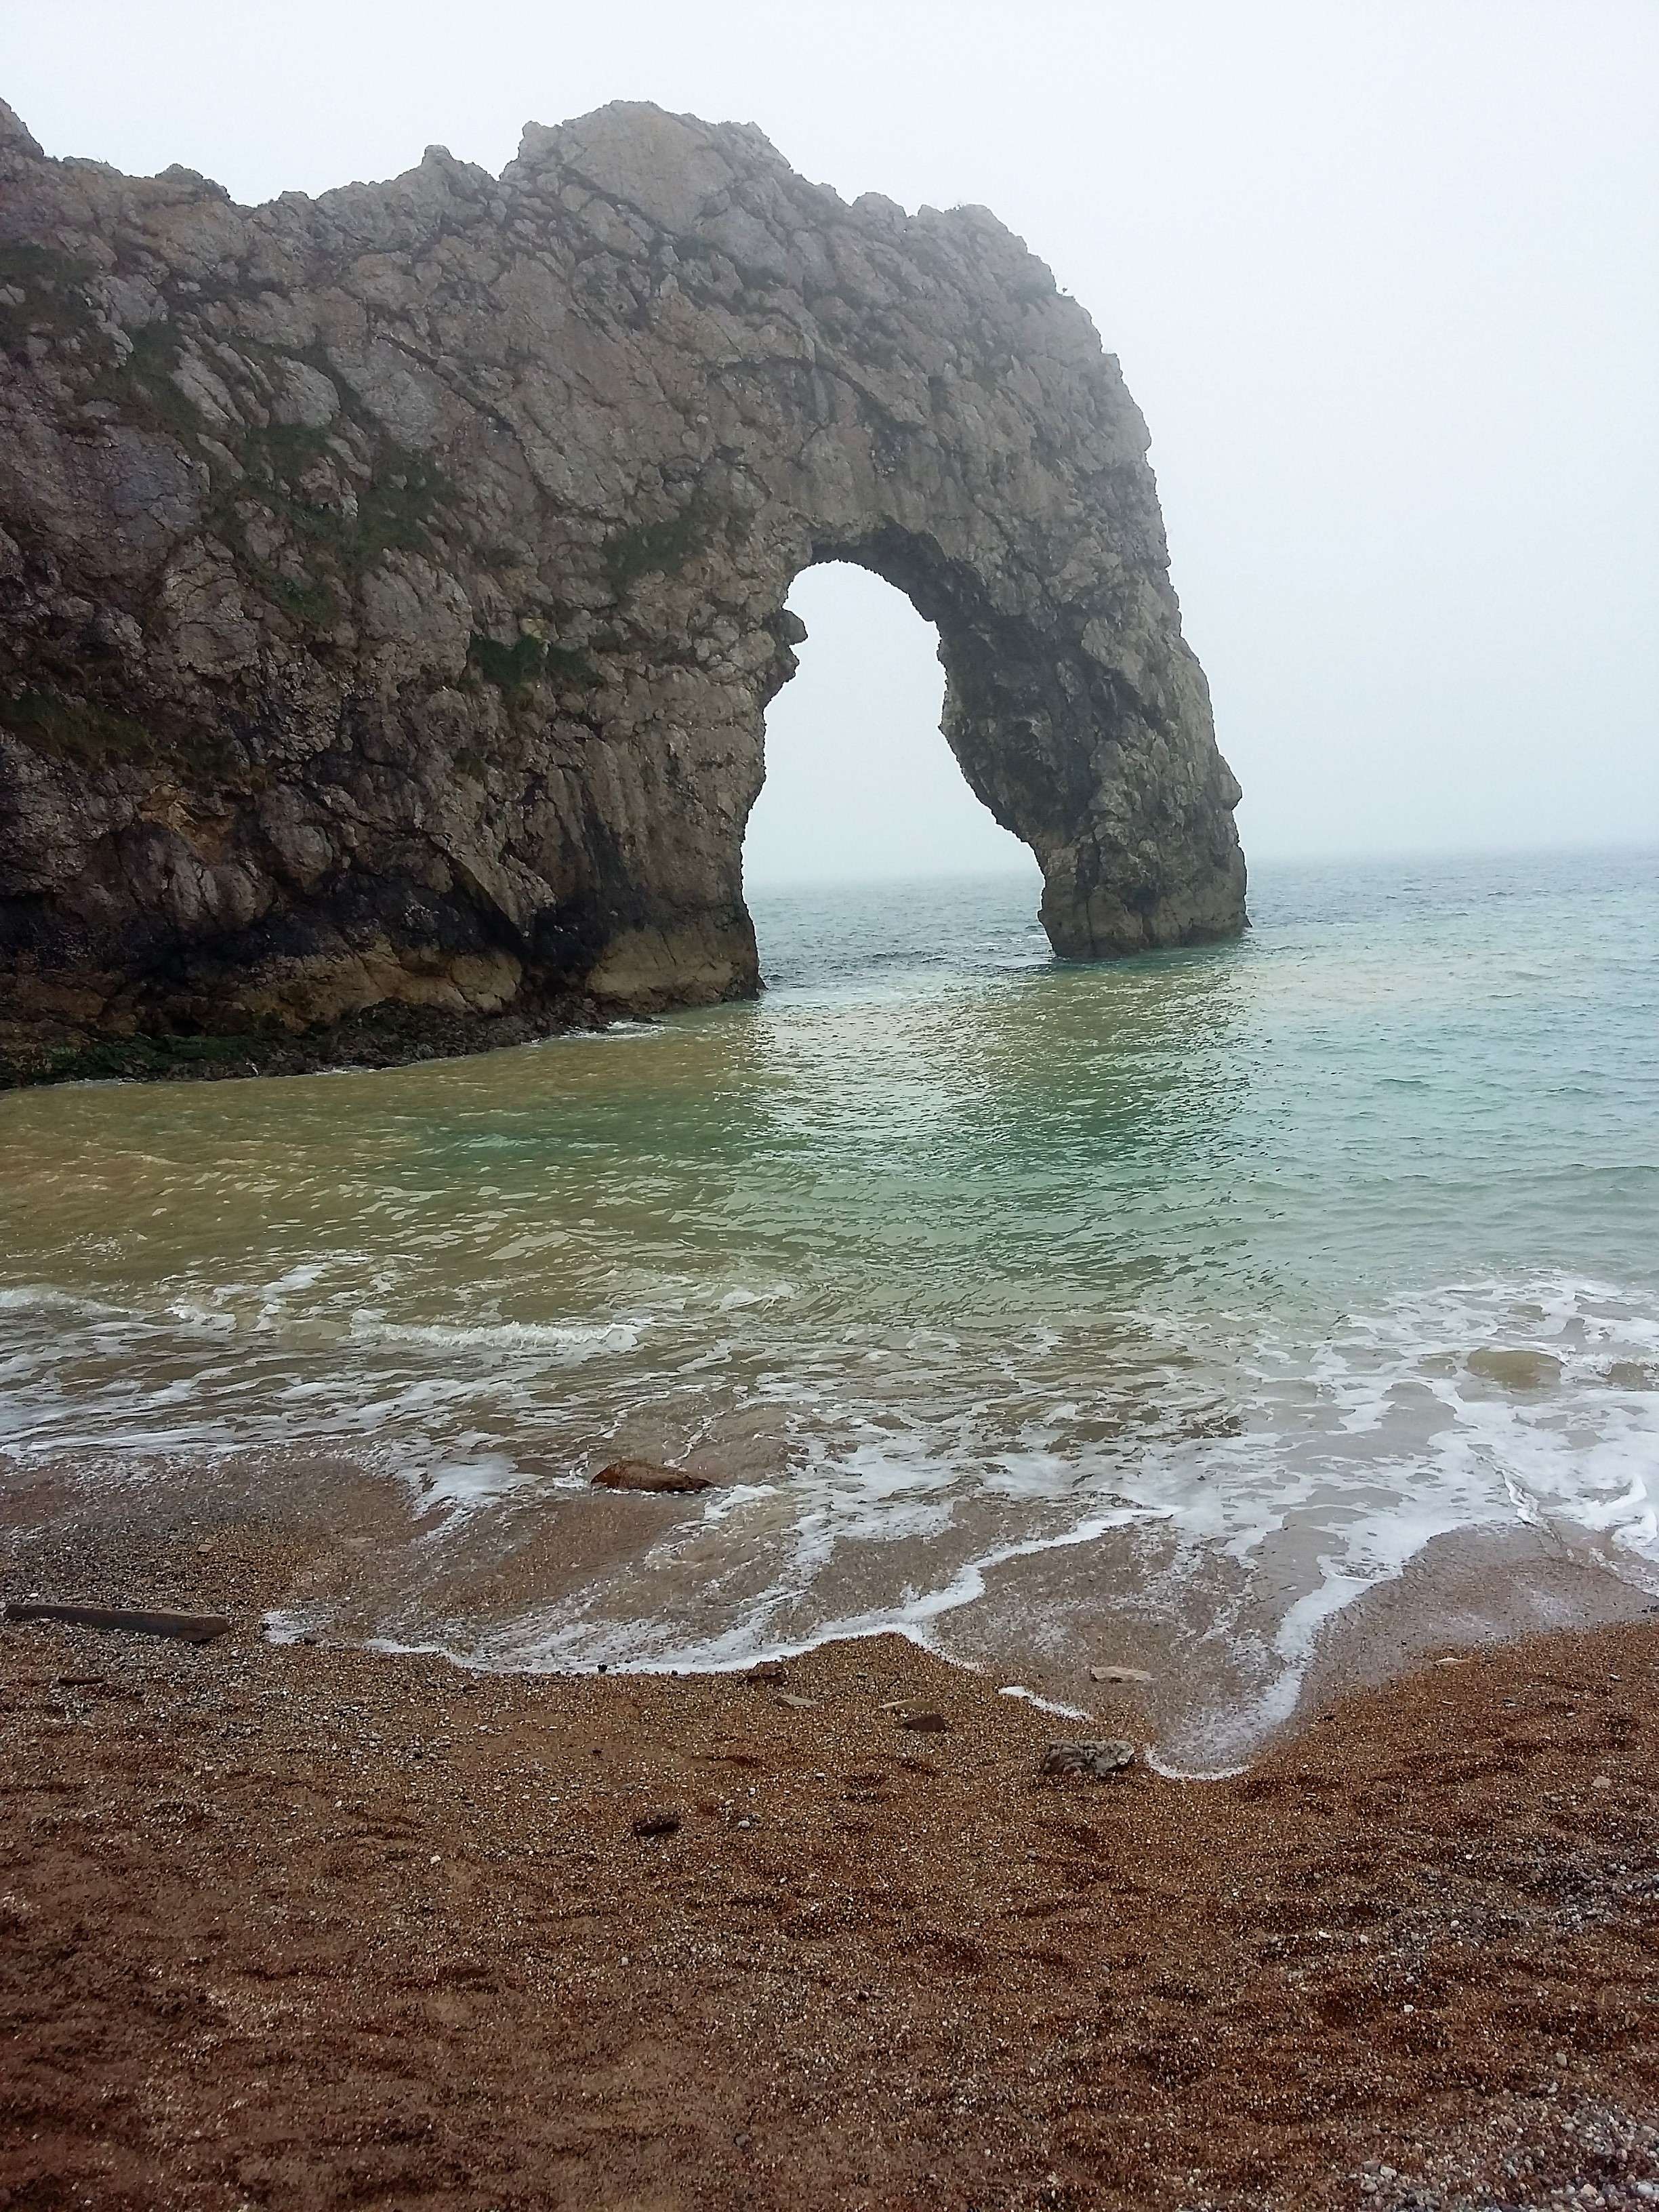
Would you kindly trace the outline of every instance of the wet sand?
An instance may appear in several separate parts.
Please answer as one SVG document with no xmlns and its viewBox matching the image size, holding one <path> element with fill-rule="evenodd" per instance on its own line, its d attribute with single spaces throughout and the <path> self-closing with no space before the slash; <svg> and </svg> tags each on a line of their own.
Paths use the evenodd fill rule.
<svg viewBox="0 0 1659 2212">
<path fill-rule="evenodd" d="M 1043 1780 L 1048 1741 L 1084 1732 L 892 1636 L 823 1647 L 772 1678 L 471 1675 L 441 1659 L 260 1638 L 259 1613 L 329 1578 L 329 1546 L 251 1516 L 69 1529 L 15 1544 L 7 1592 L 222 1609 L 237 1629 L 204 1649 L 35 1624 L 0 1628 L 0 1779 L 7 1805 L 0 1872 L 0 2206 L 919 2207 L 1565 2205 L 1636 2206 L 1659 2197 L 1659 1626 L 1638 1621 L 1495 1645 L 1304 1712 L 1298 1731 L 1230 1782 Z M 1103 1688 L 1089 1732 L 1143 1738 L 1156 1686 Z M 1321 1698 L 1386 1662 L 1387 1624 L 1328 1665 Z"/>
<path fill-rule="evenodd" d="M 1278 1535 L 1240 1555 L 1233 1545 L 1195 1544 L 1161 1525 L 1113 1528 L 1088 1539 L 995 1558 L 1021 1535 L 1018 1516 L 974 1507 L 931 1547 L 902 1538 L 839 1543 L 793 1589 L 772 1593 L 763 1608 L 776 1643 L 757 1647 L 743 1627 L 778 1571 L 760 1544 L 744 1545 L 705 1498 L 539 1487 L 488 1498 L 478 1510 L 336 1455 L 296 1454 L 277 1465 L 263 1454 L 77 1468 L 0 1457 L 0 1574 L 9 1589 L 38 1579 L 55 1595 L 143 1602 L 155 1581 L 204 1572 L 194 1542 L 256 1529 L 283 1565 L 239 1601 L 276 1613 L 278 1636 L 441 1649 L 463 1664 L 538 1673 L 569 1667 L 700 1666 L 724 1650 L 732 1662 L 916 1620 L 921 1640 L 946 1660 L 1077 1714 L 1096 1708 L 1095 1663 L 1119 1660 L 1142 1672 L 1136 1724 L 1161 1765 L 1196 1778 L 1231 1771 L 1347 1688 L 1387 1680 L 1442 1651 L 1534 1632 L 1645 1618 L 1659 1603 L 1653 1568 L 1592 1534 L 1510 1524 L 1443 1534 L 1420 1547 L 1401 1573 L 1372 1585 L 1292 1640 L 1285 1632 L 1310 1595 L 1327 1602 L 1316 1544 Z M 155 1530 L 175 1532 L 169 1549 L 151 1553 Z"/>
</svg>

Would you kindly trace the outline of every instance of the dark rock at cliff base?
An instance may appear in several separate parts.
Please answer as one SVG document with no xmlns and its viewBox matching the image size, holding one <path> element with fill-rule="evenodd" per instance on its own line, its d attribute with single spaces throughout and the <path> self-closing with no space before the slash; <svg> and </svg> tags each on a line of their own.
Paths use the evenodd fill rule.
<svg viewBox="0 0 1659 2212">
<path fill-rule="evenodd" d="M 759 987 L 740 875 L 743 830 L 762 781 L 762 720 L 804 634 L 783 599 L 803 567 L 848 559 L 889 578 L 939 627 L 947 678 L 944 731 L 973 789 L 1042 863 L 1044 922 L 1059 952 L 1084 958 L 1225 936 L 1243 927 L 1244 872 L 1201 672 L 1182 639 L 1142 420 L 1085 313 L 988 212 L 851 204 L 796 176 L 757 131 L 620 104 L 551 131 L 533 125 L 499 179 L 434 149 L 404 178 L 246 209 L 188 170 L 133 180 L 94 162 L 51 160 L 0 106 L 0 1066 L 14 1079 L 94 1072 L 112 1050 L 137 1074 L 259 1066 L 259 1051 L 395 1010 L 471 1031 L 741 997 Z"/>
</svg>

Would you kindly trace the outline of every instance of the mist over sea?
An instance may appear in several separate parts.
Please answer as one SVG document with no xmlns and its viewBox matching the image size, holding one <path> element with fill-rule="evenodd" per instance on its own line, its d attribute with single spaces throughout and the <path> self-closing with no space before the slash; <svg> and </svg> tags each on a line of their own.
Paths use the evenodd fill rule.
<svg viewBox="0 0 1659 2212">
<path fill-rule="evenodd" d="M 1319 1622 L 1446 1530 L 1525 1528 L 1659 1584 L 1659 855 L 1607 854 L 1257 866 L 1245 941 L 1097 968 L 1054 963 L 1036 922 L 1034 876 L 757 892 L 764 1000 L 457 1062 L 274 1081 L 34 1091 L 0 1098 L 0 1447 L 18 1477 L 60 1481 L 135 1510 L 188 1492 L 327 1516 L 331 1497 L 393 1500 L 376 1567 L 276 1624 L 440 1644 L 485 1664 L 727 1664 L 823 1635 L 895 1625 L 1064 1703 L 1081 1657 L 1152 1650 L 1196 1686 L 1167 1733 L 1177 1747 L 1237 1747 L 1285 1711 Z M 672 1504 L 592 1497 L 591 1473 L 624 1452 L 693 1463 L 720 1486 Z"/>
</svg>

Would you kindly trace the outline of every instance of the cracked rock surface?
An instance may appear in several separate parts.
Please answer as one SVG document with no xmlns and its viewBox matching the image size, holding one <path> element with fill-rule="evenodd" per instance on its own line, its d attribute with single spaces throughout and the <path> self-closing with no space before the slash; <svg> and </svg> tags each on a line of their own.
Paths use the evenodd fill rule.
<svg viewBox="0 0 1659 2212">
<path fill-rule="evenodd" d="M 1142 418 L 1084 311 L 985 210 L 904 211 L 874 194 L 849 205 L 794 174 L 758 132 L 623 103 L 525 137 L 499 179 L 434 148 L 404 178 L 245 209 L 191 171 L 131 179 L 95 161 L 49 160 L 0 103 L 0 1061 L 12 1076 L 78 1070 L 95 1046 L 231 1054 L 382 1020 L 391 1052 L 519 1036 L 574 1018 L 745 996 L 759 984 L 740 872 L 744 825 L 763 779 L 763 718 L 804 633 L 784 599 L 803 567 L 846 559 L 889 578 L 940 631 L 946 736 L 973 789 L 1042 864 L 1044 922 L 1060 953 L 1089 958 L 1227 936 L 1243 927 L 1244 872 L 1201 671 L 1182 640 Z"/>
</svg>

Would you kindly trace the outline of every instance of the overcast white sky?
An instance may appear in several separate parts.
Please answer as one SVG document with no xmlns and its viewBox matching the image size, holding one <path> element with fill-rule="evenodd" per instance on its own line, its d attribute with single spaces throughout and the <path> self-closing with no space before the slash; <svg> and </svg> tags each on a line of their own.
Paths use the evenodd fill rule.
<svg viewBox="0 0 1659 2212">
<path fill-rule="evenodd" d="M 551 122 L 622 96 L 760 125 L 795 167 L 844 194 L 994 207 L 1089 308 L 1147 416 L 1188 632 L 1210 675 L 1222 745 L 1247 789 L 1239 818 L 1249 853 L 1269 854 L 1659 841 L 1659 9 L 1651 0 L 836 0 L 836 5 L 408 0 L 11 2 L 0 88 L 52 153 L 90 155 L 140 173 L 181 161 L 250 200 L 401 171 L 432 141 L 495 169 L 511 157 L 526 118 Z M 971 866 L 1012 850 L 963 787 L 936 728 L 939 680 L 931 632 L 874 579 L 826 568 L 796 586 L 813 638 L 769 720 L 770 782 L 750 840 L 755 876 Z"/>
</svg>

